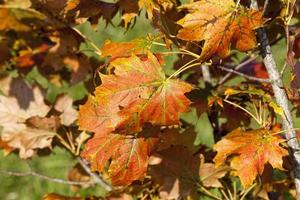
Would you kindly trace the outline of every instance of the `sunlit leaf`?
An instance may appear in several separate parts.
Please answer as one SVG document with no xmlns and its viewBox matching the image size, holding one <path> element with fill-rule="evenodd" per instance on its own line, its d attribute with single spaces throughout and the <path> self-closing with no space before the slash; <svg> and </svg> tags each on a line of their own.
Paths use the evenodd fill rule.
<svg viewBox="0 0 300 200">
<path fill-rule="evenodd" d="M 95 96 L 91 96 L 85 105 L 81 106 L 79 114 L 79 124 L 82 129 L 104 134 L 117 128 L 126 130 L 127 128 L 132 132 L 136 132 L 140 131 L 144 123 L 148 122 L 157 125 L 171 125 L 178 124 L 179 120 L 179 114 L 188 110 L 190 103 L 189 99 L 184 94 L 192 90 L 192 86 L 178 79 L 167 79 L 162 69 L 158 60 L 153 54 L 149 53 L 147 57 L 142 57 L 132 56 L 128 58 L 121 58 L 113 60 L 110 64 L 109 68 L 114 69 L 114 74 L 108 75 L 100 74 L 102 84 L 96 88 Z"/>
<path fill-rule="evenodd" d="M 264 129 L 260 129 L 249 131 L 243 131 L 239 128 L 231 132 L 227 135 L 214 146 L 214 149 L 218 152 L 214 160 L 217 166 L 221 165 L 225 162 L 232 157 L 230 162 L 233 169 L 236 170 L 236 174 L 240 177 L 242 184 L 246 187 L 250 186 L 253 182 L 257 175 L 262 175 L 266 164 L 268 163 L 274 168 L 282 169 L 283 157 L 288 155 L 288 151 L 279 145 L 284 141 L 284 140 L 272 135 L 273 132 Z"/>
<path fill-rule="evenodd" d="M 96 135 L 86 143 L 84 151 L 81 154 L 82 157 L 89 161 L 93 170 L 98 171 L 103 171 L 107 165 L 108 166 L 107 170 L 111 179 L 112 183 L 115 185 L 128 185 L 137 180 L 143 179 L 147 170 L 149 156 L 153 150 L 154 146 L 158 139 L 153 137 L 146 138 L 144 134 L 140 134 L 136 136 L 129 136 L 118 134 L 114 134 L 112 133 L 108 135 Z"/>
<path fill-rule="evenodd" d="M 241 6 L 237 6 L 233 0 L 203 0 L 181 6 L 181 9 L 188 10 L 188 14 L 177 23 L 183 27 L 179 32 L 177 36 L 178 38 L 189 41 L 200 41 L 204 40 L 204 43 L 201 54 L 201 58 L 205 60 L 209 58 L 214 54 L 216 54 L 223 58 L 229 55 L 231 45 L 242 51 L 248 51 L 256 46 L 256 38 L 254 29 L 259 28 L 263 23 L 262 13 L 255 10 L 249 10 Z"/>
</svg>

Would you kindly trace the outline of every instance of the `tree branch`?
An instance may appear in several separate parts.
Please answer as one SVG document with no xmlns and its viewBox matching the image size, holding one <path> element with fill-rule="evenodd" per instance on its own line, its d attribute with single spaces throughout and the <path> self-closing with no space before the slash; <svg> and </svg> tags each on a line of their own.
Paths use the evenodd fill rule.
<svg viewBox="0 0 300 200">
<path fill-rule="evenodd" d="M 245 74 L 237 71 L 236 70 L 227 68 L 222 66 L 218 66 L 219 69 L 229 72 L 232 74 L 236 74 L 247 79 L 263 83 L 271 83 L 271 80 L 269 79 L 264 79 L 251 76 Z"/>
<path fill-rule="evenodd" d="M 261 54 L 263 58 L 264 63 L 268 72 L 270 80 L 272 81 L 272 86 L 277 104 L 283 109 L 285 117 L 282 118 L 283 127 L 286 131 L 285 136 L 287 140 L 287 143 L 290 149 L 290 152 L 295 163 L 294 171 L 294 178 L 296 189 L 296 195 L 298 200 L 300 200 L 300 155 L 299 146 L 298 142 L 296 138 L 296 133 L 293 122 L 291 113 L 288 106 L 288 101 L 287 96 L 284 89 L 282 81 L 273 56 L 266 32 L 264 28 L 257 29 L 257 35 L 260 45 L 261 50 Z M 251 8 L 258 10 L 257 0 L 251 0 Z"/>
<path fill-rule="evenodd" d="M 112 191 L 113 189 L 113 187 L 104 181 L 98 174 L 94 173 L 91 171 L 89 166 L 88 165 L 83 159 L 79 158 L 79 162 L 84 169 L 91 177 L 93 179 L 94 183 L 98 184 L 106 190 L 108 191 Z"/>
<path fill-rule="evenodd" d="M 22 177 L 29 176 L 33 176 L 49 181 L 63 184 L 72 185 L 81 185 L 92 184 L 95 182 L 89 181 L 84 182 L 78 181 L 72 181 L 56 178 L 51 177 L 44 175 L 38 173 L 33 171 L 23 172 L 17 172 L 2 170 L 0 170 L 0 173 L 5 175 L 14 176 Z"/>
<path fill-rule="evenodd" d="M 256 56 L 252 57 L 251 57 L 238 65 L 235 67 L 234 68 L 235 71 L 250 63 L 256 59 L 258 57 Z M 227 81 L 227 79 L 234 73 L 232 72 L 231 72 L 227 74 L 219 81 L 218 85 L 222 85 L 223 83 Z"/>
</svg>

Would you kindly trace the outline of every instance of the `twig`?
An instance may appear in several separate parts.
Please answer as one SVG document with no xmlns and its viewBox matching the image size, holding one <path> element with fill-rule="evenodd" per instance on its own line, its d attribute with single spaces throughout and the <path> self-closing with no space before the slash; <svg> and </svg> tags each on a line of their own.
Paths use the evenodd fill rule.
<svg viewBox="0 0 300 200">
<path fill-rule="evenodd" d="M 227 68 L 222 66 L 218 66 L 219 69 L 229 72 L 233 74 L 236 74 L 245 78 L 251 80 L 263 83 L 271 83 L 271 80 L 269 79 L 264 79 L 251 76 L 245 74 L 237 71 L 233 69 Z"/>
<path fill-rule="evenodd" d="M 63 184 L 72 185 L 81 185 L 92 184 L 95 182 L 89 181 L 84 182 L 80 181 L 72 181 L 56 178 L 51 177 L 41 174 L 38 173 L 33 171 L 23 172 L 17 172 L 2 170 L 0 170 L 0 173 L 5 175 L 14 176 L 22 177 L 29 176 L 33 176 L 49 181 Z"/>
<path fill-rule="evenodd" d="M 269 0 L 265 0 L 263 8 L 263 14 L 265 14 L 267 7 L 269 3 Z"/>
<path fill-rule="evenodd" d="M 256 56 L 252 57 L 251 57 L 238 65 L 235 67 L 234 66 L 234 70 L 237 70 L 250 63 L 256 59 L 258 57 Z M 219 81 L 218 85 L 222 85 L 223 83 L 227 81 L 227 80 L 233 73 L 231 72 L 227 74 Z"/>
<path fill-rule="evenodd" d="M 97 174 L 92 172 L 87 164 L 83 159 L 79 158 L 79 162 L 86 172 L 91 176 L 94 181 L 94 183 L 98 184 L 106 190 L 108 191 L 112 191 L 113 189 L 113 187 L 107 183 Z"/>
<path fill-rule="evenodd" d="M 199 191 L 212 198 L 217 200 L 221 200 L 221 198 L 213 194 L 208 190 L 204 187 L 200 185 L 199 186 Z"/>
<path fill-rule="evenodd" d="M 300 157 L 299 146 L 298 142 L 296 138 L 296 131 L 294 130 L 294 126 L 291 113 L 288 106 L 288 99 L 284 89 L 283 83 L 276 65 L 269 43 L 268 39 L 267 34 L 264 28 L 257 29 L 257 36 L 260 43 L 261 53 L 265 65 L 269 75 L 270 80 L 272 80 L 272 86 L 277 104 L 282 108 L 284 112 L 284 116 L 282 120 L 284 129 L 289 130 L 285 134 L 285 136 L 288 141 L 287 143 L 291 151 L 291 155 L 295 163 L 295 166 L 293 170 L 296 189 L 296 196 L 298 200 L 300 200 Z M 251 0 L 251 8 L 258 10 L 258 5 L 257 0 Z"/>
<path fill-rule="evenodd" d="M 255 183 L 251 185 L 243 194 L 240 199 L 240 200 L 244 200 L 247 195 L 257 184 L 258 183 Z"/>
</svg>

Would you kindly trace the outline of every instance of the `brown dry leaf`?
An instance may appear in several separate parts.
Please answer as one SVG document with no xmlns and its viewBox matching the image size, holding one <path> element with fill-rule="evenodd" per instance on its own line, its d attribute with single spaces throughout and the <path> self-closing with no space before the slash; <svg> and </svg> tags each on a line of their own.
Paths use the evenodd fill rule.
<svg viewBox="0 0 300 200">
<path fill-rule="evenodd" d="M 55 32 L 51 35 L 50 39 L 55 45 L 49 49 L 48 53 L 45 57 L 44 61 L 40 67 L 48 68 L 46 67 L 52 68 L 56 71 L 60 70 L 64 67 L 68 67 L 71 71 L 71 83 L 74 84 L 85 79 L 87 74 L 91 71 L 91 65 L 88 57 L 82 53 L 78 53 L 80 44 L 84 41 L 78 33 L 71 29 L 65 28 Z"/>
<path fill-rule="evenodd" d="M 62 18 L 70 23 L 82 23 L 88 20 L 90 21 L 92 25 L 96 25 L 101 17 L 108 23 L 111 22 L 112 18 L 114 17 L 118 10 L 118 3 L 111 3 L 102 1 L 86 0 L 59 0 L 61 1 L 53 0 L 44 0 L 42 1 L 34 0 L 36 5 L 44 6 L 43 7 L 54 16 L 59 16 L 57 17 Z"/>
<path fill-rule="evenodd" d="M 37 87 L 32 87 L 23 82 L 19 79 L 14 79 L 7 83 L 10 85 L 10 96 L 0 95 L 0 126 L 2 127 L 1 140 L 7 143 L 10 147 L 15 148 L 20 150 L 19 154 L 21 158 L 25 159 L 30 157 L 34 155 L 35 149 L 49 147 L 54 136 L 56 132 L 44 129 L 40 129 L 36 127 L 32 123 L 30 127 L 26 124 L 27 120 L 33 120 L 33 117 L 37 117 L 44 118 L 51 108 L 45 104 L 43 95 L 41 90 Z M 48 118 L 44 122 L 49 120 Z M 34 124 L 38 126 L 38 123 Z"/>
<path fill-rule="evenodd" d="M 282 169 L 283 157 L 288 155 L 288 151 L 279 145 L 285 141 L 275 136 L 274 136 L 272 131 L 267 130 L 263 129 L 259 129 L 250 131 L 243 131 L 242 129 L 238 128 L 227 135 L 221 140 L 216 144 L 214 145 L 214 149 L 218 152 L 214 160 L 217 167 L 225 163 L 227 159 L 232 158 L 230 162 L 233 169 L 236 170 L 236 174 L 240 177 L 243 186 L 247 187 L 251 185 L 255 179 L 257 175 L 262 175 L 262 174 L 267 163 L 271 164 L 273 168 Z"/>
<path fill-rule="evenodd" d="M 52 138 L 54 137 L 56 133 L 51 131 L 46 130 L 27 127 L 23 124 L 20 124 L 17 129 L 14 130 L 14 132 L 2 132 L 1 137 L 2 140 L 6 142 L 9 146 L 19 150 L 19 154 L 20 158 L 25 159 L 32 157 L 34 154 L 36 149 L 40 149 L 48 147 L 50 147 L 52 142 Z"/>
<path fill-rule="evenodd" d="M 218 180 L 223 177 L 224 177 L 229 170 L 230 168 L 227 166 L 223 166 L 217 167 L 212 163 L 204 163 L 204 159 L 202 159 L 201 161 L 199 172 L 200 179 L 204 187 L 212 187 L 216 188 L 218 187 L 222 187 L 222 185 L 220 181 Z"/>
<path fill-rule="evenodd" d="M 214 54 L 216 54 L 223 58 L 227 56 L 230 52 L 230 47 L 232 43 L 238 50 L 244 51 L 248 51 L 256 46 L 256 38 L 254 29 L 261 27 L 263 23 L 262 13 L 259 11 L 247 9 L 241 5 L 237 6 L 233 0 L 202 0 L 181 6 L 181 9 L 188 10 L 189 14 L 177 22 L 183 27 L 178 33 L 177 37 L 184 40 L 191 41 L 205 41 L 200 55 L 202 60 L 205 60 L 209 58 Z"/>
<path fill-rule="evenodd" d="M 157 154 L 154 155 L 162 160 L 159 164 L 153 165 L 150 168 L 150 173 L 154 182 L 161 185 L 160 192 L 160 199 L 176 199 L 186 197 L 192 197 L 192 199 L 196 199 L 197 195 L 197 188 L 196 183 L 200 182 L 199 173 L 201 158 L 200 154 L 193 155 L 186 147 L 177 145 L 161 151 Z"/>
<path fill-rule="evenodd" d="M 77 110 L 73 108 L 73 99 L 67 95 L 63 95 L 57 98 L 54 108 L 61 113 L 59 116 L 60 119 L 62 124 L 68 126 L 75 122 L 78 116 L 78 112 Z"/>
<path fill-rule="evenodd" d="M 28 100 L 26 100 L 26 93 L 23 93 L 23 99 L 20 99 L 20 101 L 15 97 L 9 97 L 1 95 L 0 96 L 0 124 L 3 128 L 3 132 L 10 131 L 14 130 L 14 126 L 18 129 L 19 124 L 24 122 L 31 117 L 35 116 L 44 117 L 45 117 L 48 112 L 51 109 L 44 103 L 43 98 L 43 96 L 40 89 L 37 87 L 35 87 L 32 94 L 28 94 L 28 96 L 33 95 L 32 99 Z M 27 106 L 21 106 L 24 105 L 27 104 Z"/>
<path fill-rule="evenodd" d="M 159 135 L 160 141 L 157 148 L 157 151 L 159 151 L 170 148 L 171 146 L 180 145 L 187 147 L 192 153 L 194 153 L 199 150 L 199 146 L 195 146 L 194 143 L 194 142 L 196 138 L 196 132 L 194 131 L 194 127 L 190 127 L 182 133 L 179 132 L 178 129 L 167 129 L 162 131 Z"/>
<path fill-rule="evenodd" d="M 26 120 L 26 125 L 30 127 L 34 127 L 40 129 L 50 130 L 55 131 L 59 128 L 61 124 L 60 123 L 60 119 L 56 116 L 47 117 L 43 117 L 33 116 L 35 117 L 31 117 Z"/>
</svg>

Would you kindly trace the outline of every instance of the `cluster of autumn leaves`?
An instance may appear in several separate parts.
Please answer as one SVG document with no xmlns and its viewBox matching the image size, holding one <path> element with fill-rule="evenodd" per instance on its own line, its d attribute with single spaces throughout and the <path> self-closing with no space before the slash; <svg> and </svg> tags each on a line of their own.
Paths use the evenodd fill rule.
<svg viewBox="0 0 300 200">
<path fill-rule="evenodd" d="M 160 185 L 159 196 L 163 199 L 175 199 L 189 196 L 196 199 L 201 188 L 223 188 L 220 179 L 230 172 L 239 177 L 243 186 L 248 189 L 259 175 L 263 174 L 266 164 L 270 164 L 273 168 L 282 169 L 283 157 L 288 155 L 288 151 L 282 147 L 283 139 L 270 130 L 262 128 L 250 131 L 239 128 L 229 133 L 212 147 L 218 154 L 208 156 L 208 151 L 201 146 L 194 145 L 195 133 L 191 128 L 182 129 L 181 114 L 189 111 L 191 107 L 197 107 L 199 102 L 192 102 L 188 97 L 191 91 L 197 91 L 198 87 L 173 76 L 167 77 L 164 71 L 165 60 L 162 54 L 152 52 L 151 47 L 155 42 L 151 40 L 138 39 L 128 42 L 106 42 L 101 49 L 96 49 L 96 55 L 106 59 L 99 73 L 101 84 L 96 87 L 85 103 L 79 107 L 79 115 L 72 105 L 74 100 L 68 96 L 66 90 L 57 93 L 48 99 L 53 105 L 49 106 L 45 103 L 43 90 L 50 94 L 54 86 L 61 86 L 68 82 L 72 85 L 83 82 L 92 69 L 98 67 L 99 63 L 93 64 L 87 56 L 80 51 L 80 42 L 91 42 L 73 26 L 88 21 L 95 26 L 98 22 L 99 18 L 103 18 L 108 24 L 118 12 L 122 15 L 122 23 L 126 29 L 133 26 L 136 18 L 144 9 L 149 19 L 153 21 L 153 26 L 162 32 L 166 47 L 170 49 L 171 43 L 184 46 L 184 42 L 201 43 L 201 54 L 194 54 L 196 62 L 204 63 L 214 56 L 224 58 L 228 56 L 231 48 L 248 51 L 257 47 L 255 30 L 263 26 L 265 21 L 262 12 L 250 9 L 231 0 L 201 0 L 179 6 L 176 0 L 122 0 L 112 3 L 89 0 L 41 1 L 35 0 L 19 2 L 20 7 L 11 6 L 16 2 L 9 0 L 4 3 L 0 0 L 0 17 L 5 19 L 0 25 L 0 29 L 6 39 L 0 42 L 0 52 L 4 52 L 0 62 L 2 67 L 7 60 L 22 73 L 35 66 L 49 79 L 50 86 L 45 86 L 39 81 L 31 85 L 9 75 L 5 79 L 1 79 L 0 114 L 0 125 L 2 129 L 0 146 L 8 152 L 18 149 L 21 158 L 31 158 L 38 149 L 51 146 L 53 138 L 57 137 L 61 143 L 66 141 L 56 131 L 62 127 L 77 126 L 74 122 L 78 119 L 79 130 L 83 132 L 77 137 L 75 146 L 63 144 L 76 155 L 82 150 L 80 156 L 88 162 L 92 170 L 99 172 L 109 179 L 113 186 L 129 186 L 139 181 L 146 182 L 150 174 L 152 182 Z M 170 29 L 180 25 L 175 38 L 162 28 L 163 14 L 172 9 L 186 14 L 171 24 Z M 265 95 L 264 99 L 278 115 L 282 112 L 269 96 L 259 92 L 251 95 Z M 217 95 L 208 102 L 210 108 L 215 104 L 223 105 L 222 99 Z M 24 92 L 23 87 L 28 89 L 28 98 L 20 102 L 20 93 Z M 233 89 L 224 94 L 228 96 L 244 93 Z M 92 132 L 91 137 L 81 150 L 82 143 L 88 139 L 86 132 Z M 11 95 L 12 84 L 17 85 L 16 93 Z M 11 36 L 9 31 L 18 32 L 17 36 Z M 75 100 L 83 100 L 83 96 Z M 176 44 L 177 39 L 182 40 Z"/>
<path fill-rule="evenodd" d="M 86 104 L 80 107 L 79 118 L 79 128 L 96 133 L 94 137 L 87 142 L 81 156 L 90 162 L 93 170 L 102 171 L 107 171 L 114 185 L 128 185 L 137 180 L 143 179 L 146 173 L 150 156 L 154 154 L 162 158 L 162 165 L 169 162 L 178 162 L 169 160 L 166 155 L 171 154 L 181 161 L 188 158 L 187 154 L 192 157 L 193 153 L 183 147 L 188 147 L 177 141 L 173 144 L 165 139 L 167 133 L 161 133 L 155 126 L 167 126 L 179 124 L 180 114 L 187 111 L 191 103 L 185 94 L 196 88 L 180 79 L 166 77 L 161 66 L 164 62 L 160 56 L 147 51 L 143 53 L 140 43 L 134 41 L 130 43 L 117 43 L 107 42 L 101 50 L 102 54 L 111 58 L 107 64 L 109 75 L 100 74 L 101 84 L 95 89 L 94 94 L 90 96 Z M 232 1 L 200 1 L 180 7 L 191 12 L 178 22 L 184 27 L 178 32 L 178 38 L 190 41 L 205 41 L 199 60 L 204 60 L 215 54 L 224 57 L 228 56 L 231 43 L 240 50 L 248 50 L 256 46 L 256 42 L 254 30 L 263 25 L 262 14 L 258 11 L 248 10 L 240 6 L 236 12 L 236 4 Z M 221 166 L 226 163 L 227 158 L 234 156 L 231 162 L 231 166 L 240 178 L 244 186 L 248 187 L 252 184 L 258 174 L 262 174 L 265 164 L 269 163 L 275 168 L 282 169 L 282 157 L 289 153 L 279 145 L 283 140 L 273 136 L 271 132 L 266 130 L 259 130 L 247 132 L 237 129 L 215 145 L 215 149 L 218 153 L 215 159 L 216 167 Z M 213 6 L 216 11 L 216 16 L 208 13 Z M 169 142 L 169 148 L 160 148 L 162 140 L 164 146 Z M 181 159 L 179 155 L 186 157 Z M 200 157 L 194 157 L 196 161 Z"/>
</svg>

